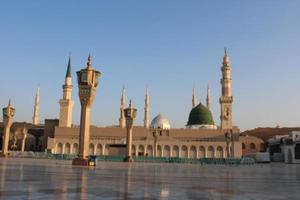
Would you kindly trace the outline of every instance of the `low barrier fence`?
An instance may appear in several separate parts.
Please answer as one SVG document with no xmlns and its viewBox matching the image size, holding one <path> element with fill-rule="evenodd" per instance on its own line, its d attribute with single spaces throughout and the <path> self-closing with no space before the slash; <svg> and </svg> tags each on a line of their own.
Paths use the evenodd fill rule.
<svg viewBox="0 0 300 200">
<path fill-rule="evenodd" d="M 170 157 L 161 157 L 141 156 L 137 156 L 132 158 L 133 162 L 166 163 L 188 163 L 206 165 L 204 164 L 225 165 L 251 165 L 255 163 L 255 159 L 247 157 L 243 158 L 204 158 L 194 159 L 190 158 Z M 10 151 L 10 157 L 23 158 L 45 159 L 64 160 L 72 160 L 78 156 L 74 154 L 54 154 L 43 152 L 26 152 Z M 96 157 L 97 161 L 101 161 L 120 162 L 124 161 L 124 156 L 120 155 L 116 156 L 108 155 L 98 155 Z"/>
</svg>

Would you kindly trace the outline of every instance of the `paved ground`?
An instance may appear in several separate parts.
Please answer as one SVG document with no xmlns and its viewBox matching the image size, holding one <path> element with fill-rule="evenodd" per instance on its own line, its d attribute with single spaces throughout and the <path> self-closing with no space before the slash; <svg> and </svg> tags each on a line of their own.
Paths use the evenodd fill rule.
<svg viewBox="0 0 300 200">
<path fill-rule="evenodd" d="M 272 164 L 262 164 L 251 166 L 237 166 L 233 167 L 225 166 L 204 166 L 192 164 L 155 164 L 133 163 L 129 164 L 125 163 L 99 162 L 96 168 L 71 167 L 71 161 L 40 160 L 11 158 L 7 159 L 0 158 L 0 199 L 102 199 L 176 199 L 180 200 L 187 199 L 277 199 L 300 199 L 300 165 Z"/>
</svg>

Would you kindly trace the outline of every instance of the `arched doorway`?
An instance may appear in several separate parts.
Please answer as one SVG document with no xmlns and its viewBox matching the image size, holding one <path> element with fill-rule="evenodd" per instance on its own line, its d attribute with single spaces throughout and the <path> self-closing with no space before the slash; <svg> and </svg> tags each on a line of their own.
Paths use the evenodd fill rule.
<svg viewBox="0 0 300 200">
<path fill-rule="evenodd" d="M 199 149 L 198 157 L 201 158 L 205 158 L 206 157 L 205 154 L 205 147 L 204 146 L 200 146 Z"/>
<path fill-rule="evenodd" d="M 0 136 L 0 149 L 2 150 L 3 137 L 4 136 Z"/>
<path fill-rule="evenodd" d="M 94 155 L 94 144 L 91 143 L 89 146 L 89 155 Z"/>
<path fill-rule="evenodd" d="M 131 151 L 132 155 L 132 156 L 136 156 L 136 149 L 135 145 L 132 145 L 132 153 Z"/>
<path fill-rule="evenodd" d="M 191 146 L 190 151 L 190 158 L 195 159 L 197 158 L 197 151 L 195 146 Z"/>
<path fill-rule="evenodd" d="M 150 145 L 148 145 L 147 148 L 147 156 L 153 156 L 153 147 Z"/>
<path fill-rule="evenodd" d="M 183 145 L 185 146 L 182 146 L 181 151 L 181 157 L 184 158 L 188 158 L 188 150 L 187 146 Z"/>
<path fill-rule="evenodd" d="M 63 147 L 62 143 L 58 143 L 56 149 L 56 154 L 62 154 L 62 151 Z"/>
<path fill-rule="evenodd" d="M 162 157 L 162 149 L 160 145 L 158 145 L 157 148 L 157 157 Z"/>
<path fill-rule="evenodd" d="M 175 145 L 174 147 L 173 145 L 172 157 L 179 157 L 179 147 Z"/>
<path fill-rule="evenodd" d="M 164 157 L 165 157 L 169 158 L 170 156 L 170 146 L 166 145 L 164 147 Z"/>
<path fill-rule="evenodd" d="M 209 158 L 214 158 L 215 157 L 214 154 L 214 148 L 211 146 L 208 147 L 207 156 Z"/>
<path fill-rule="evenodd" d="M 144 155 L 145 151 L 144 153 L 145 150 L 143 145 L 139 145 L 138 154 L 138 156 L 144 156 Z"/>
<path fill-rule="evenodd" d="M 218 158 L 223 158 L 223 148 L 220 146 L 217 147 L 216 156 Z"/>
<path fill-rule="evenodd" d="M 295 159 L 300 159 L 300 144 L 296 144 L 295 147 L 294 151 L 295 155 Z"/>
<path fill-rule="evenodd" d="M 70 154 L 70 148 L 71 150 L 70 146 L 71 147 L 70 144 L 71 143 L 66 143 L 65 145 L 64 154 Z"/>
<path fill-rule="evenodd" d="M 79 144 L 75 143 L 73 145 L 72 153 L 76 155 L 78 154 L 78 145 Z"/>
<path fill-rule="evenodd" d="M 97 144 L 97 148 L 96 153 L 98 155 L 102 155 L 102 145 L 101 144 Z"/>
</svg>

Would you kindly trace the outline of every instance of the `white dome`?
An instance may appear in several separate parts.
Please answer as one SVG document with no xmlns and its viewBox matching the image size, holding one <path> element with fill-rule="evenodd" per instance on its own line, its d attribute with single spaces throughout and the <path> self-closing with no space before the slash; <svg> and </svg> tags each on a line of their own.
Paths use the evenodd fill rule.
<svg viewBox="0 0 300 200">
<path fill-rule="evenodd" d="M 157 128 L 164 129 L 170 129 L 170 124 L 168 119 L 164 117 L 160 114 L 158 115 L 153 119 L 151 123 L 150 128 L 157 129 Z"/>
</svg>

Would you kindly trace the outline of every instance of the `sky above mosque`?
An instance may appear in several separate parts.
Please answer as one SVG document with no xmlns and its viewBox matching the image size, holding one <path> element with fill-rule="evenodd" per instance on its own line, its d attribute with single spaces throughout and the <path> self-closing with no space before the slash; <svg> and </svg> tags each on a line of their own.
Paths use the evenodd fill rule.
<svg viewBox="0 0 300 200">
<path fill-rule="evenodd" d="M 145 87 L 148 86 L 150 97 L 150 119 L 161 113 L 169 119 L 172 127 L 185 127 L 192 104 L 192 90 L 195 85 L 198 100 L 205 102 L 207 84 L 211 89 L 212 110 L 215 121 L 219 126 L 221 84 L 220 83 L 221 73 L 220 69 L 225 46 L 227 47 L 231 62 L 234 103 L 233 104 L 233 122 L 243 130 L 257 127 L 300 126 L 300 1 L 278 1 L 268 0 L 236 1 L 232 0 L 226 1 L 181 1 L 175 0 L 155 1 L 75 1 L 71 0 L 61 1 L 57 0 L 47 1 L 12 1 L 1 2 L 0 11 L 0 67 L 1 71 L 0 80 L 0 105 L 4 107 L 10 97 L 16 110 L 15 121 L 32 121 L 34 97 L 36 89 L 40 85 L 40 123 L 46 118 L 58 118 L 59 110 L 59 100 L 62 96 L 62 87 L 66 71 L 69 53 L 71 52 L 73 81 L 74 85 L 73 97 L 75 101 L 73 122 L 79 124 L 80 108 L 75 72 L 86 66 L 88 54 L 92 55 L 94 68 L 102 72 L 92 111 L 92 124 L 100 126 L 118 125 L 121 91 L 124 84 L 126 90 L 127 104 L 130 98 L 138 111 L 136 124 L 143 125 Z"/>
</svg>

